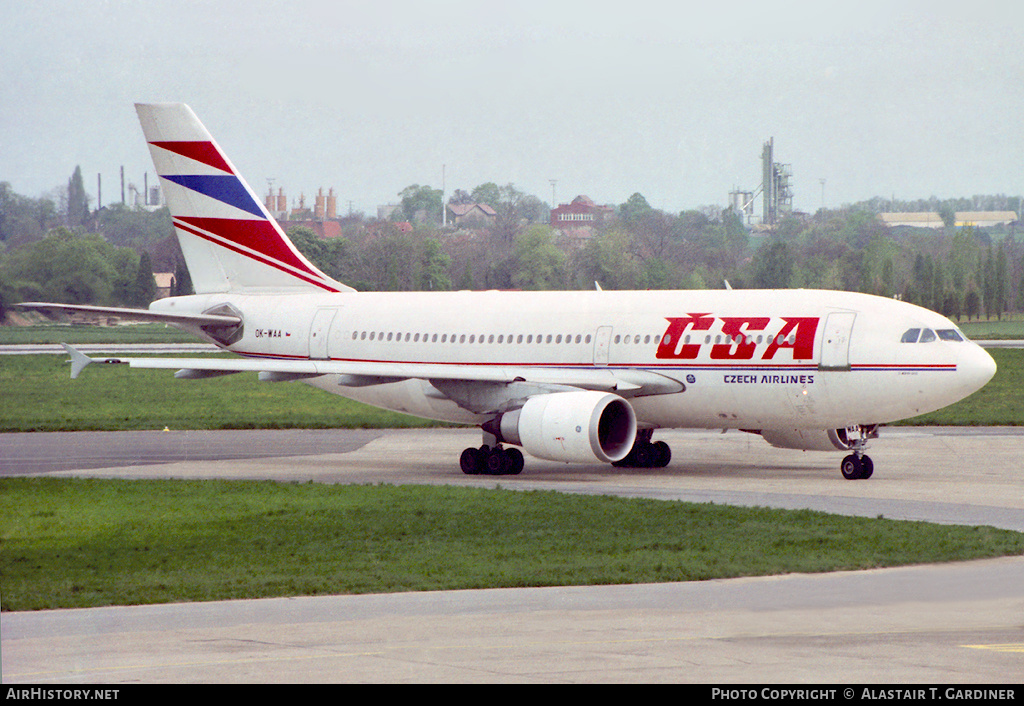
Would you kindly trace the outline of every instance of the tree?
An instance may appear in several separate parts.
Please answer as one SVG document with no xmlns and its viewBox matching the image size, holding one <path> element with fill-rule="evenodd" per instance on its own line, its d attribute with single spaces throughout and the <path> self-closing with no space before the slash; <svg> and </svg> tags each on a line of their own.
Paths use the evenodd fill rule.
<svg viewBox="0 0 1024 706">
<path fill-rule="evenodd" d="M 554 244 L 550 227 L 535 225 L 520 233 L 516 240 L 515 251 L 515 261 L 511 277 L 512 283 L 515 287 L 530 290 L 552 290 L 563 286 L 565 254 Z"/>
<path fill-rule="evenodd" d="M 144 251 L 140 256 L 133 285 L 130 291 L 129 303 L 140 308 L 146 308 L 154 299 L 156 292 L 156 283 L 154 277 L 151 259 L 149 253 Z"/>
<path fill-rule="evenodd" d="M 1004 244 L 1001 242 L 996 254 L 994 281 L 995 308 L 997 316 L 1000 320 L 1002 315 L 1007 308 L 1008 288 L 1007 258 Z"/>
<path fill-rule="evenodd" d="M 421 223 L 440 224 L 443 214 L 443 191 L 415 184 L 404 189 L 398 194 L 401 200 L 400 212 L 404 219 L 411 223 Z"/>
<path fill-rule="evenodd" d="M 753 283 L 756 288 L 773 289 L 789 288 L 793 274 L 793 254 L 789 245 L 781 240 L 763 245 L 757 252 L 754 262 Z"/>
<path fill-rule="evenodd" d="M 120 203 L 113 203 L 96 212 L 93 225 L 109 242 L 120 246 L 145 247 L 174 235 L 173 221 L 167 208 L 158 209 L 152 212 L 142 208 L 132 208 Z"/>
<path fill-rule="evenodd" d="M 948 202 L 944 202 L 942 206 L 940 206 L 937 212 L 947 229 L 952 229 L 955 227 L 956 219 L 956 211 L 954 206 Z"/>
<path fill-rule="evenodd" d="M 614 228 L 589 239 L 577 255 L 577 275 L 583 288 L 591 289 L 596 281 L 604 289 L 627 290 L 647 288 L 641 264 L 630 250 L 628 235 L 622 229 Z"/>
<path fill-rule="evenodd" d="M 980 301 L 980 297 L 978 291 L 972 288 L 967 293 L 964 300 L 964 310 L 969 322 L 972 317 L 980 317 L 980 310 L 981 306 Z"/>
<path fill-rule="evenodd" d="M 80 167 L 76 166 L 75 170 L 68 183 L 67 192 L 67 222 L 70 227 L 76 227 L 82 225 L 89 215 L 88 199 L 85 191 Z"/>
<path fill-rule="evenodd" d="M 475 187 L 470 195 L 471 197 L 470 203 L 481 203 L 489 205 L 496 211 L 498 210 L 502 200 L 501 188 L 496 184 L 492 182 L 488 182 Z"/>
<path fill-rule="evenodd" d="M 654 210 L 643 195 L 637 192 L 629 197 L 626 202 L 619 206 L 619 214 L 621 219 L 627 226 L 631 228 L 636 226 Z"/>
<path fill-rule="evenodd" d="M 996 312 L 997 307 L 996 274 L 996 268 L 991 245 L 989 245 L 983 271 L 983 305 L 986 319 L 990 318 L 992 314 Z"/>
<path fill-rule="evenodd" d="M 451 280 L 448 274 L 448 269 L 451 263 L 451 258 L 442 248 L 438 240 L 433 237 L 426 237 L 420 244 L 420 252 L 419 261 L 420 269 L 417 286 L 419 291 L 445 291 L 451 289 Z"/>
<path fill-rule="evenodd" d="M 172 285 L 171 296 L 183 296 L 190 295 L 194 293 L 189 271 L 180 254 L 175 257 L 175 271 Z"/>
<path fill-rule="evenodd" d="M 725 228 L 725 239 L 727 247 L 731 250 L 737 252 L 742 252 L 746 250 L 749 244 L 749 234 L 744 226 L 740 213 L 730 208 L 723 211 L 722 218 L 723 224 Z"/>
<path fill-rule="evenodd" d="M 113 298 L 114 284 L 117 277 L 116 263 L 121 262 L 117 248 L 107 243 L 97 234 L 77 235 L 66 228 L 57 228 L 40 241 L 11 252 L 6 261 L 8 279 L 23 298 L 25 294 L 51 301 L 78 304 L 123 304 L 127 302 Z"/>
</svg>

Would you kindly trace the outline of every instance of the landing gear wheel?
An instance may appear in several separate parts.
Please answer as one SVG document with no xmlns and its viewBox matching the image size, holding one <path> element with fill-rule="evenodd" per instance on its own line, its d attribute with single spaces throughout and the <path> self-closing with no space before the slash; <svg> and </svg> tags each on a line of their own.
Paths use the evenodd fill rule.
<svg viewBox="0 0 1024 706">
<path fill-rule="evenodd" d="M 507 473 L 507 469 L 509 465 L 508 458 L 503 449 L 496 447 L 488 452 L 484 458 L 485 466 L 485 473 L 492 475 L 503 475 Z"/>
<path fill-rule="evenodd" d="M 841 472 L 844 478 L 848 480 L 855 480 L 861 478 L 862 466 L 861 460 L 855 454 L 851 454 L 844 458 L 841 464 Z"/>
<path fill-rule="evenodd" d="M 841 471 L 844 478 L 848 480 L 866 479 L 871 477 L 873 473 L 873 462 L 870 457 L 865 455 L 861 456 L 855 454 L 851 454 L 844 458 L 841 464 Z"/>
<path fill-rule="evenodd" d="M 521 473 L 524 467 L 524 458 L 522 452 L 516 448 L 510 448 L 505 450 L 508 463 L 507 472 L 510 475 L 517 475 Z"/>
<path fill-rule="evenodd" d="M 627 456 L 621 460 L 611 464 L 615 467 L 646 468 L 662 468 L 668 465 L 671 459 L 671 450 L 668 444 L 663 441 L 651 442 L 649 433 L 646 438 L 638 436 L 637 440 Z"/>
<path fill-rule="evenodd" d="M 657 455 L 653 448 L 653 445 L 648 442 L 639 444 L 633 451 L 633 463 L 636 467 L 645 468 L 649 468 L 654 467 L 654 462 L 656 459 Z"/>
<path fill-rule="evenodd" d="M 655 460 L 653 468 L 663 468 L 667 466 L 671 460 L 671 447 L 665 442 L 660 440 L 653 443 L 652 447 L 655 451 Z"/>
<path fill-rule="evenodd" d="M 478 449 L 470 447 L 464 450 L 460 457 L 460 467 L 464 474 L 471 475 L 479 474 L 480 458 L 480 453 Z"/>
<path fill-rule="evenodd" d="M 490 447 L 486 445 L 477 448 L 468 448 L 463 451 L 460 457 L 460 467 L 464 474 L 471 475 L 517 475 L 521 473 L 524 467 L 524 458 L 522 452 L 516 448 L 504 449 L 500 447 Z"/>
</svg>

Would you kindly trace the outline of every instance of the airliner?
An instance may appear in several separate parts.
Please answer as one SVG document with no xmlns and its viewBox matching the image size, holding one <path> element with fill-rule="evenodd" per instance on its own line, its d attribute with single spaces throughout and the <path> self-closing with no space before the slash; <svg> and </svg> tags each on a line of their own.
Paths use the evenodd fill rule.
<svg viewBox="0 0 1024 706">
<path fill-rule="evenodd" d="M 146 310 L 26 302 L 25 308 L 90 312 L 172 324 L 237 355 L 230 358 L 90 358 L 69 346 L 73 378 L 93 362 L 175 370 L 177 378 L 196 379 L 252 371 L 265 382 L 299 381 L 347 398 L 420 417 L 479 426 L 482 444 L 463 450 L 458 463 L 465 474 L 519 474 L 524 468 L 524 455 L 566 463 L 605 463 L 634 468 L 664 468 L 671 460 L 671 448 L 652 437 L 661 428 L 744 430 L 779 448 L 846 452 L 839 469 L 848 480 L 870 478 L 874 465 L 864 450 L 883 424 L 943 408 L 979 390 L 995 375 L 995 361 L 945 317 L 909 303 L 860 293 L 803 290 L 559 291 L 359 292 L 323 273 L 297 250 L 191 109 L 185 104 L 138 104 L 136 108 L 196 293 L 157 300 Z"/>
</svg>

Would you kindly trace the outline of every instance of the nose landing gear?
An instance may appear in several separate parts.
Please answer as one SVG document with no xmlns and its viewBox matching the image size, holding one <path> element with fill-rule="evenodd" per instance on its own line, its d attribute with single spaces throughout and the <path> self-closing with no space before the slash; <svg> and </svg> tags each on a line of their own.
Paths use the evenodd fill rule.
<svg viewBox="0 0 1024 706">
<path fill-rule="evenodd" d="M 873 470 L 873 460 L 868 456 L 854 453 L 845 457 L 841 464 L 841 471 L 844 478 L 848 480 L 866 479 L 871 477 Z"/>
<path fill-rule="evenodd" d="M 878 437 L 878 425 L 860 425 L 846 429 L 846 437 L 849 442 L 852 453 L 844 458 L 840 467 L 843 477 L 848 480 L 868 479 L 872 476 L 874 465 L 872 459 L 864 453 L 869 439 Z"/>
</svg>

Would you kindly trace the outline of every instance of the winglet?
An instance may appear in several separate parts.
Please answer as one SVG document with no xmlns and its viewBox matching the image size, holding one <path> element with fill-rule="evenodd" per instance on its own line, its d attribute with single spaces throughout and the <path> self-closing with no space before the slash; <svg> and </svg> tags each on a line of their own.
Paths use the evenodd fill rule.
<svg viewBox="0 0 1024 706">
<path fill-rule="evenodd" d="M 94 361 L 92 359 L 66 343 L 61 343 L 71 357 L 72 370 L 71 378 L 76 379 L 84 368 Z"/>
</svg>

